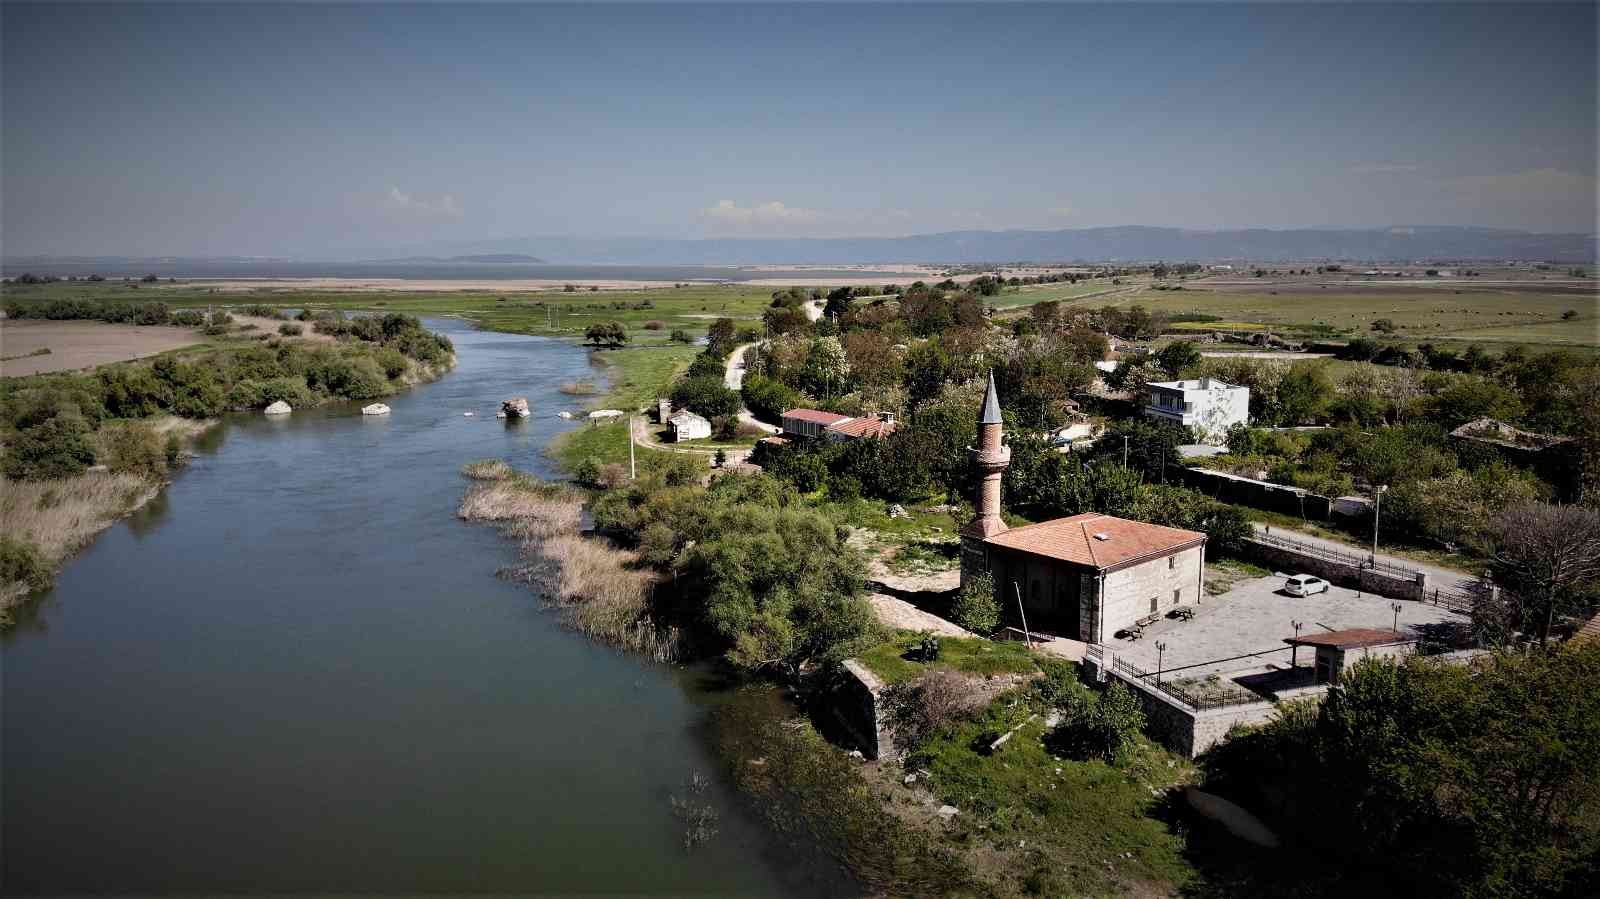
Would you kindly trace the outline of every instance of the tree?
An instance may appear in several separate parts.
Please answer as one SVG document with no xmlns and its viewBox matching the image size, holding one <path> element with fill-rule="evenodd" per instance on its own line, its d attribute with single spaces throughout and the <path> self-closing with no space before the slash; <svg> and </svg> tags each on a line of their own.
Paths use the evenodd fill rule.
<svg viewBox="0 0 1600 899">
<path fill-rule="evenodd" d="M 1596 581 L 1600 579 L 1600 511 L 1580 506 L 1555 506 L 1538 503 L 1528 503 L 1505 510 L 1494 520 L 1492 531 L 1495 543 L 1490 569 L 1497 583 L 1521 597 L 1532 621 L 1522 622 L 1525 630 L 1529 625 L 1538 626 L 1541 644 L 1546 641 L 1555 617 L 1594 607 Z"/>
<path fill-rule="evenodd" d="M 741 407 L 740 393 L 727 388 L 720 375 L 685 378 L 673 387 L 671 397 L 675 406 L 688 409 L 708 419 L 737 413 Z"/>
<path fill-rule="evenodd" d="M 1278 404 L 1279 420 L 1285 424 L 1295 425 L 1315 423 L 1320 420 L 1333 400 L 1335 393 L 1332 382 L 1323 366 L 1315 364 L 1296 363 L 1285 373 L 1278 387 Z"/>
<path fill-rule="evenodd" d="M 5 476 L 15 480 L 48 480 L 72 477 L 81 473 L 95 462 L 95 455 L 88 439 L 89 427 L 81 418 L 57 415 L 20 431 L 7 445 L 3 462 Z"/>
<path fill-rule="evenodd" d="M 732 351 L 737 341 L 735 324 L 731 318 L 717 318 L 708 329 L 707 340 L 707 348 L 714 356 L 725 357 Z"/>
<path fill-rule="evenodd" d="M 1175 378 L 1184 370 L 1202 363 L 1202 355 L 1193 342 L 1185 340 L 1178 340 L 1168 345 L 1156 354 L 1157 363 Z"/>
<path fill-rule="evenodd" d="M 830 398 L 848 392 L 849 386 L 850 366 L 843 347 L 838 337 L 818 337 L 811 345 L 802 372 L 803 386 L 815 396 Z"/>
<path fill-rule="evenodd" d="M 614 321 L 592 323 L 585 331 L 585 340 L 597 346 L 620 347 L 628 343 L 630 339 L 625 327 L 621 322 Z"/>
</svg>

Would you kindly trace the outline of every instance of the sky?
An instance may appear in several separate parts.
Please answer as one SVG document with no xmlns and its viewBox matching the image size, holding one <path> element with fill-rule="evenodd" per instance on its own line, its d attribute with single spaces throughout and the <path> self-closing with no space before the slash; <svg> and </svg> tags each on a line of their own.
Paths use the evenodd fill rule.
<svg viewBox="0 0 1600 899">
<path fill-rule="evenodd" d="M 1267 4 L 823 5 L 28 5 L 5 2 L 0 7 L 0 246 L 6 255 L 276 255 L 527 236 L 887 236 L 971 229 L 1053 229 L 1135 224 L 1203 229 L 1467 225 L 1565 232 L 1596 231 L 1596 5 Z"/>
</svg>

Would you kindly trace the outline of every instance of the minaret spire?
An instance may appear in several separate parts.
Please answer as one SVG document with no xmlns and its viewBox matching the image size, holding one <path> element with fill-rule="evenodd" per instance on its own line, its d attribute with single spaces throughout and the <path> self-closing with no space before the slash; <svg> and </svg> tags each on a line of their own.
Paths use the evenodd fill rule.
<svg viewBox="0 0 1600 899">
<path fill-rule="evenodd" d="M 963 582 L 973 573 L 987 570 L 987 552 L 983 545 L 983 540 L 1005 531 L 1007 527 L 1001 517 L 1001 487 L 1003 473 L 1010 461 L 1010 449 L 1003 444 L 1003 424 L 1000 405 L 991 369 L 989 374 L 985 397 L 979 413 L 977 447 L 969 448 L 979 482 L 975 517 L 960 530 L 963 547 L 962 565 Z"/>
</svg>

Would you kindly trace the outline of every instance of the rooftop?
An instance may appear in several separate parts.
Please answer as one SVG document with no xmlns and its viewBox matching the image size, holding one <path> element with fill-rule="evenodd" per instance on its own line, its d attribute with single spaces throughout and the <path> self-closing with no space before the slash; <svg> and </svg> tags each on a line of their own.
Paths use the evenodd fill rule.
<svg viewBox="0 0 1600 899">
<path fill-rule="evenodd" d="M 825 426 L 848 420 L 849 416 L 836 413 L 806 408 L 796 408 L 784 412 L 782 418 L 787 419 L 792 418 Z"/>
<path fill-rule="evenodd" d="M 828 432 L 854 438 L 872 437 L 880 439 L 894 433 L 897 425 L 892 421 L 886 421 L 876 417 L 868 418 L 847 419 L 825 427 Z"/>
<path fill-rule="evenodd" d="M 1163 554 L 1198 545 L 1206 539 L 1203 533 L 1128 520 L 1097 513 L 1084 513 L 1079 515 L 1014 528 L 988 538 L 985 543 L 1101 569 L 1109 568 L 1139 557 Z"/>
<path fill-rule="evenodd" d="M 1222 390 L 1247 389 L 1233 384 L 1207 377 L 1198 379 L 1179 380 L 1164 382 L 1149 382 L 1148 387 L 1164 388 L 1181 391 L 1198 390 Z"/>
<path fill-rule="evenodd" d="M 1345 649 L 1416 642 L 1414 637 L 1403 636 L 1394 630 L 1369 628 L 1352 628 L 1324 633 L 1311 634 L 1295 638 L 1285 638 L 1283 642 L 1290 645 L 1313 646 L 1327 646 Z"/>
</svg>

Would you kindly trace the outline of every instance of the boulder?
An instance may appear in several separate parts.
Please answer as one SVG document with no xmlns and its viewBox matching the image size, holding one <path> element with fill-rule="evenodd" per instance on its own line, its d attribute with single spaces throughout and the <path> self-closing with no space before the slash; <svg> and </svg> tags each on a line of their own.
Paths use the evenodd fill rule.
<svg viewBox="0 0 1600 899">
<path fill-rule="evenodd" d="M 601 409 L 589 413 L 588 418 L 593 421 L 609 420 L 623 416 L 625 414 L 623 411 L 614 409 Z"/>
<path fill-rule="evenodd" d="M 557 413 L 559 418 L 571 420 L 574 416 L 570 411 L 563 410 Z"/>
<path fill-rule="evenodd" d="M 463 413 L 463 417 L 474 417 L 475 413 L 471 411 L 467 411 Z"/>
<path fill-rule="evenodd" d="M 278 400 L 269 405 L 263 410 L 265 415 L 277 415 L 292 413 L 292 408 L 286 401 Z"/>
<path fill-rule="evenodd" d="M 390 413 L 391 409 L 386 404 L 380 403 L 374 403 L 362 408 L 362 415 L 386 415 Z"/>
<path fill-rule="evenodd" d="M 502 411 L 506 417 L 526 418 L 531 414 L 528 400 L 524 397 L 513 397 L 502 402 Z"/>
</svg>

